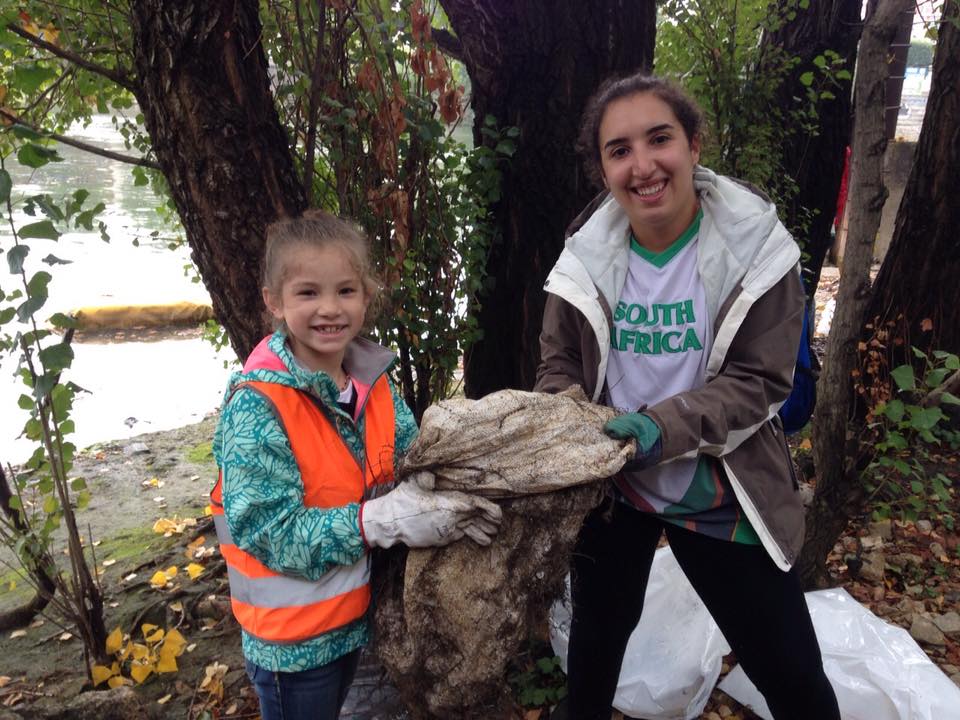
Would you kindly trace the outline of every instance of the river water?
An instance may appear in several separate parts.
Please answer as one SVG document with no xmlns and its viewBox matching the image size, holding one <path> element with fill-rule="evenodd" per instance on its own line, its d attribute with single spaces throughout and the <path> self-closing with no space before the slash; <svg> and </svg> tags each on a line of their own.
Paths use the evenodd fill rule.
<svg viewBox="0 0 960 720">
<path fill-rule="evenodd" d="M 30 250 L 26 263 L 28 275 L 42 269 L 51 273 L 50 298 L 39 314 L 42 318 L 83 307 L 166 303 L 182 301 L 210 302 L 204 286 L 193 279 L 188 247 L 168 248 L 181 232 L 179 226 L 170 228 L 155 210 L 159 202 L 148 186 L 136 186 L 129 165 L 59 144 L 57 150 L 64 160 L 35 169 L 20 166 L 10 157 L 4 162 L 13 179 L 13 200 L 43 193 L 59 200 L 82 186 L 90 192 L 85 208 L 103 202 L 106 208 L 99 218 L 106 224 L 110 242 L 103 242 L 98 231 L 72 230 L 56 241 L 27 239 Z M 71 441 L 81 448 L 97 442 L 181 426 L 199 420 L 218 407 L 229 372 L 223 365 L 235 358 L 230 351 L 216 353 L 211 345 L 194 334 L 168 334 L 153 342 L 114 342 L 102 339 L 74 343 L 75 361 L 64 377 L 90 391 L 78 396 L 73 415 L 77 430 Z M 15 402 L 25 389 L 16 375 L 16 358 L 0 359 L 0 462 L 22 462 L 33 450 L 32 443 L 18 436 L 28 415 Z M 70 128 L 69 136 L 117 152 L 131 154 L 108 116 L 95 116 L 90 126 Z M 0 244 L 6 252 L 13 242 L 7 223 L 0 227 Z M 49 267 L 39 260 L 51 254 L 71 263 Z M 18 281 L 3 270 L 0 285 L 9 292 Z M 28 217 L 19 210 L 14 217 L 18 227 L 43 218 Z"/>
</svg>

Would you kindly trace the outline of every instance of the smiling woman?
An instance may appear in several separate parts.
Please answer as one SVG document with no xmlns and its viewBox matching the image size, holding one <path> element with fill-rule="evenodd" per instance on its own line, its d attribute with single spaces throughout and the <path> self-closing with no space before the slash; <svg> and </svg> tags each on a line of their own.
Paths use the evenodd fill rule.
<svg viewBox="0 0 960 720">
<path fill-rule="evenodd" d="M 803 511 L 777 411 L 790 392 L 804 300 L 797 263 L 801 254 L 766 197 L 698 165 L 700 154 L 700 111 L 680 89 L 657 77 L 635 75 L 604 83 L 587 105 L 579 138 L 588 173 L 607 190 L 584 211 L 569 230 L 565 249 L 547 279 L 537 390 L 555 392 L 580 384 L 594 401 L 625 411 L 604 424 L 607 435 L 637 441 L 637 456 L 609 482 L 608 498 L 586 518 L 571 560 L 572 617 L 568 663 L 569 717 L 581 720 L 608 719 L 626 643 L 640 617 L 653 554 L 664 533 L 678 561 L 777 718 L 839 718 L 836 699 L 823 671 L 820 653 L 794 565 L 803 539 Z"/>
</svg>

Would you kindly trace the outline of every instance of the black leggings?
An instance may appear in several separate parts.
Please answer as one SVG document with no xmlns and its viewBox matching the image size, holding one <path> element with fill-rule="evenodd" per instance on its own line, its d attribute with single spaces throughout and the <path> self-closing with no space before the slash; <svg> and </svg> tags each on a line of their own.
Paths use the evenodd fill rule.
<svg viewBox="0 0 960 720">
<path fill-rule="evenodd" d="M 608 720 L 627 640 L 639 621 L 653 557 L 663 530 L 679 565 L 710 612 L 745 671 L 763 695 L 775 719 L 840 720 L 836 697 L 823 671 L 820 651 L 795 569 L 785 573 L 778 569 L 761 546 L 723 541 L 680 528 L 618 502 L 605 503 L 591 513 L 582 527 L 572 561 L 572 597 L 573 607 L 568 660 L 569 707 L 571 720 Z"/>
</svg>

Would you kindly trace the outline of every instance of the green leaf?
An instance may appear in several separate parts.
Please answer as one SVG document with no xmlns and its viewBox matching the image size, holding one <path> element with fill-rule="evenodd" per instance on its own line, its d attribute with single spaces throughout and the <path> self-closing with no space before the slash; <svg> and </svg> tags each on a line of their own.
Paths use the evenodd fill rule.
<svg viewBox="0 0 960 720">
<path fill-rule="evenodd" d="M 29 224 L 20 228 L 19 233 L 22 238 L 34 238 L 54 240 L 58 240 L 61 234 L 56 229 L 50 219 L 38 222 Z"/>
<path fill-rule="evenodd" d="M 940 420 L 946 418 L 941 410 L 937 407 L 919 409 L 915 412 L 911 407 L 911 426 L 919 430 L 924 430 L 928 431 L 936 427 Z"/>
<path fill-rule="evenodd" d="M 914 372 L 912 366 L 906 365 L 902 365 L 891 371 L 891 375 L 900 390 L 914 390 L 916 387 Z"/>
<path fill-rule="evenodd" d="M 44 512 L 48 514 L 52 514 L 59 509 L 59 503 L 57 499 L 54 495 L 49 495 L 44 499 L 43 508 Z"/>
<path fill-rule="evenodd" d="M 56 313 L 49 318 L 49 323 L 58 328 L 74 328 L 78 325 L 76 319 L 62 313 Z"/>
<path fill-rule="evenodd" d="M 71 481 L 70 485 L 71 489 L 78 492 L 87 488 L 86 482 L 83 477 L 76 477 Z"/>
<path fill-rule="evenodd" d="M 815 66 L 821 69 L 825 68 L 827 63 L 826 59 L 823 55 L 819 55 L 814 57 L 812 61 Z"/>
<path fill-rule="evenodd" d="M 38 168 L 43 166 L 52 161 L 61 161 L 62 159 L 56 151 L 41 146 L 34 143 L 27 143 L 18 150 L 17 159 L 20 164 L 27 167 Z"/>
<path fill-rule="evenodd" d="M 7 254 L 8 263 L 11 274 L 18 274 L 22 272 L 23 268 L 23 262 L 29 252 L 29 247 L 25 245 L 17 245 L 10 249 Z"/>
<path fill-rule="evenodd" d="M 90 491 L 84 490 L 77 494 L 76 500 L 78 509 L 81 510 L 85 509 L 89 504 L 91 497 Z"/>
<path fill-rule="evenodd" d="M 894 422 L 899 422 L 903 419 L 904 413 L 904 404 L 902 401 L 894 399 L 894 400 L 889 401 L 883 411 L 884 415 Z"/>
<path fill-rule="evenodd" d="M 18 399 L 18 405 L 21 409 L 26 410 L 31 410 L 34 406 L 34 402 L 33 398 L 29 395 L 25 394 L 21 394 Z"/>
<path fill-rule="evenodd" d="M 7 307 L 0 311 L 0 325 L 3 325 L 9 322 L 16 314 L 16 308 L 12 307 Z"/>
<path fill-rule="evenodd" d="M 8 172 L 4 169 L 0 169 L 0 203 L 6 203 L 10 196 L 12 185 L 12 181 Z"/>
<path fill-rule="evenodd" d="M 66 264 L 70 264 L 74 261 L 68 260 L 64 260 L 57 257 L 51 254 L 49 254 L 41 260 L 48 265 Z"/>
<path fill-rule="evenodd" d="M 837 80 L 850 80 L 852 77 L 851 72 L 845 69 L 842 69 L 836 72 L 835 76 Z"/>
<path fill-rule="evenodd" d="M 810 87 L 813 83 L 814 79 L 814 72 L 808 71 L 800 75 L 799 79 L 802 85 L 806 87 Z"/>
<path fill-rule="evenodd" d="M 63 342 L 40 349 L 39 358 L 46 371 L 50 373 L 59 373 L 65 368 L 69 367 L 74 357 L 74 353 L 70 345 Z"/>
<path fill-rule="evenodd" d="M 40 271 L 33 276 L 28 284 L 28 297 L 16 310 L 18 318 L 23 322 L 25 322 L 44 305 L 48 297 L 47 286 L 51 278 L 50 274 L 43 271 Z"/>
<path fill-rule="evenodd" d="M 46 82 L 56 77 L 57 73 L 55 69 L 34 62 L 30 63 L 19 64 L 15 66 L 13 75 L 16 86 L 27 95 L 32 95 Z"/>
<path fill-rule="evenodd" d="M 960 405 L 960 398 L 948 392 L 944 392 L 940 397 L 941 404 L 945 404 Z"/>
</svg>

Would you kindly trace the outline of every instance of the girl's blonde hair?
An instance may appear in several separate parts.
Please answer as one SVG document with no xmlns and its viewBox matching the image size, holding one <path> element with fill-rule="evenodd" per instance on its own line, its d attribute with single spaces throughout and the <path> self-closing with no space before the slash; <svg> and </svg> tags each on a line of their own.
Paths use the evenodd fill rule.
<svg viewBox="0 0 960 720">
<path fill-rule="evenodd" d="M 365 293 L 370 302 L 367 311 L 367 321 L 374 317 L 380 290 L 380 283 L 373 271 L 369 240 L 363 231 L 351 221 L 318 209 L 309 209 L 297 217 L 280 219 L 267 226 L 263 268 L 263 286 L 273 294 L 279 296 L 289 270 L 286 261 L 290 249 L 303 246 L 321 248 L 337 245 L 345 250 L 352 266 L 361 278 Z"/>
</svg>

